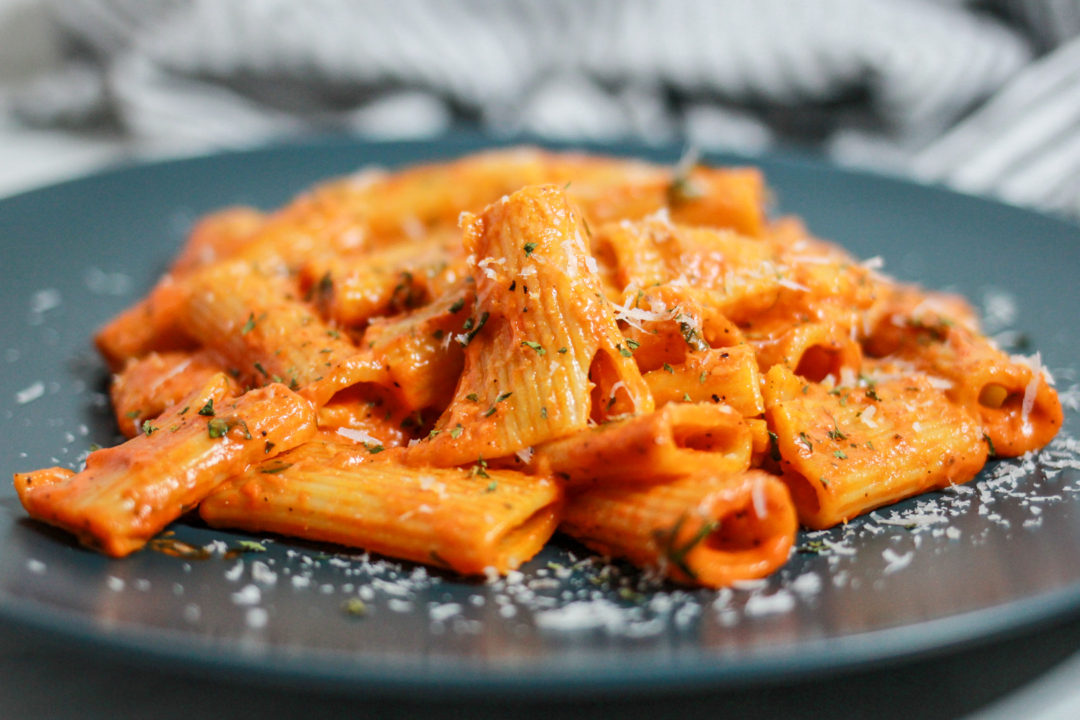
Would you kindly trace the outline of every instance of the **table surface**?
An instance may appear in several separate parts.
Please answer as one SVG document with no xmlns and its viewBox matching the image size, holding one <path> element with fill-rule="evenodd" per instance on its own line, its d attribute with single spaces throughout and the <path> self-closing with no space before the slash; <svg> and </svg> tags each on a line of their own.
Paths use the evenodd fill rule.
<svg viewBox="0 0 1080 720">
<path fill-rule="evenodd" d="M 829 716 L 891 718 L 954 718 L 1051 720 L 1080 717 L 1080 613 L 1047 626 L 938 656 L 840 676 L 712 693 L 706 691 L 639 698 L 606 697 L 570 703 L 557 697 L 514 702 L 506 699 L 472 700 L 366 697 L 320 693 L 302 688 L 271 687 L 235 678 L 210 677 L 177 667 L 149 666 L 139 658 L 104 656 L 94 648 L 72 647 L 59 638 L 15 625 L 0 624 L 0 714 L 9 720 L 47 717 L 62 720 L 145 716 L 160 720 L 199 717 L 257 718 L 264 720 L 298 717 L 338 718 L 389 717 L 504 717 L 511 710 L 519 720 L 542 716 L 604 718 L 717 717 L 720 712 L 727 718 L 784 716 L 792 718 Z M 0 197 L 88 172 L 135 153 L 131 145 L 113 137 L 80 137 L 0 125 Z M 154 155 L 169 154 L 169 148 L 156 148 Z"/>
</svg>

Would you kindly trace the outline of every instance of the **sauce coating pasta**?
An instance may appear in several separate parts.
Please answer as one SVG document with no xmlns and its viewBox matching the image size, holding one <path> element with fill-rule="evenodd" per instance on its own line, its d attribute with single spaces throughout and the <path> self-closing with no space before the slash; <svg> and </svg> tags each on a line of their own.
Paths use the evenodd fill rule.
<svg viewBox="0 0 1080 720">
<path fill-rule="evenodd" d="M 113 373 L 112 398 L 124 444 L 90 453 L 85 469 L 46 468 L 13 476 L 26 512 L 113 557 L 135 553 L 176 518 L 195 508 L 209 525 L 344 544 L 469 575 L 509 572 L 529 561 L 557 531 L 685 584 L 719 587 L 768 575 L 788 561 L 799 526 L 825 529 L 891 502 L 974 478 L 990 456 L 1016 456 L 1046 445 L 1062 426 L 1062 407 L 1039 360 L 1008 356 L 979 331 L 976 315 L 962 298 L 903 285 L 810 233 L 795 219 L 768 216 L 764 178 L 754 168 L 665 167 L 632 160 L 514 148 L 391 172 L 368 172 L 322 183 L 274 212 L 229 207 L 199 221 L 173 265 L 146 297 L 98 330 L 96 344 Z"/>
</svg>

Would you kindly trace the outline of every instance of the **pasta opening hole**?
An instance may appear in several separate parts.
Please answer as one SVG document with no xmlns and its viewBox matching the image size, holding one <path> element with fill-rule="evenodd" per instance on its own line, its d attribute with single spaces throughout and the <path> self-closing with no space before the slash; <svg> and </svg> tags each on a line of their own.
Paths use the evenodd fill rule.
<svg viewBox="0 0 1080 720">
<path fill-rule="evenodd" d="M 725 515 L 719 522 L 719 527 L 708 535 L 704 541 L 704 546 L 710 551 L 730 554 L 744 552 L 757 548 L 764 541 L 759 531 L 760 521 L 749 507 L 742 510 Z"/>
<path fill-rule="evenodd" d="M 1014 403 L 1019 399 L 1021 399 L 1021 395 L 1014 393 L 1010 393 L 1006 387 L 998 383 L 991 382 L 984 385 L 980 391 L 978 399 L 979 403 L 984 407 L 992 409 L 1000 409 L 1010 403 Z"/>
<path fill-rule="evenodd" d="M 593 385 L 590 395 L 591 404 L 590 417 L 594 422 L 603 423 L 609 418 L 634 411 L 634 404 L 627 389 L 619 382 L 619 374 L 614 359 L 606 352 L 602 350 L 596 353 L 591 363 L 588 376 Z"/>
<path fill-rule="evenodd" d="M 598 273 L 605 286 L 618 287 L 624 286 L 626 282 L 620 282 L 618 276 L 619 263 L 609 238 L 602 237 L 597 241 L 593 243 L 591 249 L 592 254 L 597 263 Z"/>
<path fill-rule="evenodd" d="M 673 431 L 673 436 L 676 446 L 697 451 L 715 453 L 726 453 L 738 444 L 739 436 L 736 427 L 709 426 L 707 427 L 676 427 Z"/>
<path fill-rule="evenodd" d="M 796 374 L 813 382 L 820 382 L 828 375 L 839 377 L 840 371 L 844 364 L 844 354 L 841 349 L 834 346 L 822 345 L 812 345 L 802 355 L 795 370 Z"/>
<path fill-rule="evenodd" d="M 515 569 L 523 562 L 541 549 L 553 532 L 558 521 L 557 503 L 552 503 L 539 509 L 522 522 L 516 525 L 497 539 L 497 556 L 496 567 L 501 570 Z"/>
</svg>

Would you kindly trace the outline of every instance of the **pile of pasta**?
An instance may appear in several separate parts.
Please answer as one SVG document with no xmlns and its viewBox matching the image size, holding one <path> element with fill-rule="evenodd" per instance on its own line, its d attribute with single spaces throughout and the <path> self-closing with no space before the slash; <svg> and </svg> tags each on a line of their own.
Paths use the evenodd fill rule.
<svg viewBox="0 0 1080 720">
<path fill-rule="evenodd" d="M 173 264 L 147 296 L 100 329 L 95 341 L 114 374 L 110 391 L 125 443 L 90 453 L 81 472 L 56 467 L 14 475 L 17 492 L 30 516 L 72 532 L 84 544 L 115 557 L 135 552 L 179 517 L 195 509 L 208 525 L 336 543 L 472 575 L 509 572 L 534 556 L 557 530 L 606 555 L 622 557 L 680 582 L 716 587 L 769 574 L 787 562 L 799 526 L 826 528 L 902 498 L 973 479 L 990 456 L 1016 456 L 1047 444 L 1063 423 L 1060 403 L 1038 361 L 1008 356 L 979 331 L 975 314 L 962 298 L 898 283 L 808 232 L 796 218 L 770 218 L 763 175 L 753 168 L 667 167 L 631 160 L 514 147 L 392 172 L 370 170 L 321 184 L 275 212 L 229 207 L 199 221 Z"/>
</svg>

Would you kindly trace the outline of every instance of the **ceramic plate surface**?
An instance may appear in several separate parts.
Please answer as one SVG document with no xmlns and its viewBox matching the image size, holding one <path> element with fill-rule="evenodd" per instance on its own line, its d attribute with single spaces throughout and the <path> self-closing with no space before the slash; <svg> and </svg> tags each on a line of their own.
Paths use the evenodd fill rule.
<svg viewBox="0 0 1080 720">
<path fill-rule="evenodd" d="M 264 538 L 216 531 L 186 519 L 172 526 L 178 539 L 215 550 L 207 559 L 180 558 L 147 550 L 117 561 L 83 550 L 63 534 L 26 519 L 8 479 L 0 486 L 0 614 L 8 620 L 115 651 L 221 672 L 240 672 L 273 680 L 384 692 L 558 692 L 631 691 L 708 684 L 719 686 L 812 674 L 932 652 L 1022 629 L 1080 607 L 1080 475 L 1061 441 L 1037 462 L 991 463 L 968 491 L 936 493 L 879 512 L 815 538 L 803 537 L 790 565 L 763 585 L 719 593 L 670 587 L 638 594 L 631 571 L 613 575 L 570 541 L 557 540 L 509 582 L 475 583 L 328 547 L 270 538 L 264 551 L 234 555 L 241 541 Z M 112 444 L 116 430 L 105 400 L 106 371 L 90 345 L 93 330 L 152 286 L 197 216 L 229 204 L 275 207 L 314 182 L 373 164 L 395 166 L 455 156 L 485 145 L 475 138 L 429 144 L 371 144 L 334 140 L 116 169 L 0 201 L 0 470 L 4 475 L 54 464 L 75 466 L 91 444 Z M 1019 346 L 1035 347 L 1067 397 L 1080 369 L 1080 336 L 1073 320 L 1080 303 L 1080 230 L 1065 223 L 988 201 L 797 159 L 754 158 L 765 171 L 779 212 L 800 214 L 815 234 L 841 243 L 862 259 L 881 255 L 888 273 L 935 288 L 961 291 L 990 314 L 994 330 Z M 608 146 L 605 150 L 673 163 L 678 151 Z M 1069 410 L 1063 437 L 1080 434 L 1076 412 Z M 343 609 L 351 598 L 362 598 L 366 613 L 359 617 Z"/>
</svg>

